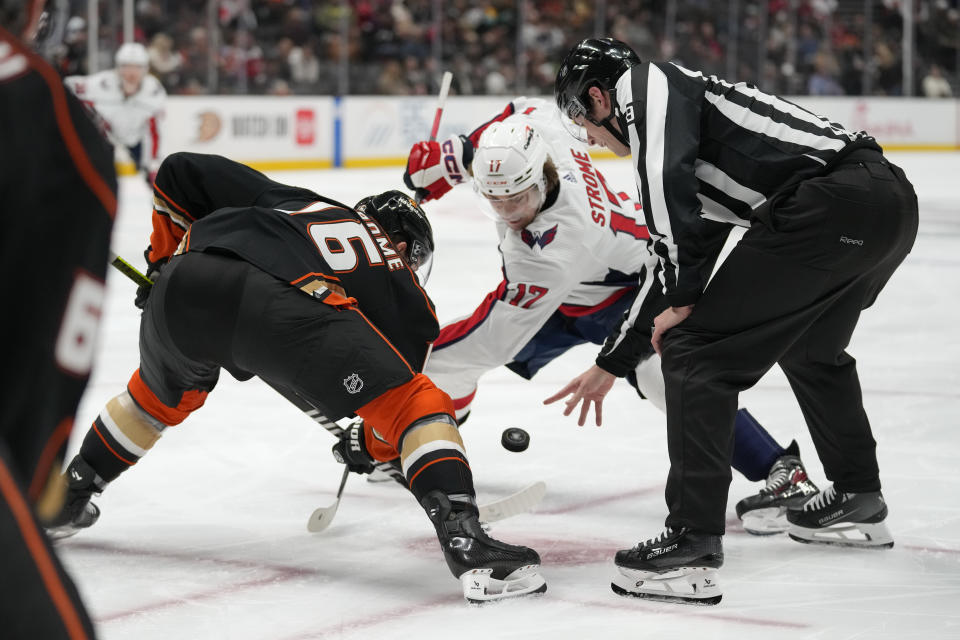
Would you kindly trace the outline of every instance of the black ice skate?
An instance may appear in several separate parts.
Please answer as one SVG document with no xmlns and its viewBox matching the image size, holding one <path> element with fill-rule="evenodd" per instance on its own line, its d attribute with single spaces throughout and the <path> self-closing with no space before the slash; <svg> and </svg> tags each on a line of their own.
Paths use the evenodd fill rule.
<svg viewBox="0 0 960 640">
<path fill-rule="evenodd" d="M 93 494 L 101 492 L 102 487 L 98 486 L 96 473 L 78 454 L 71 462 L 66 471 L 68 488 L 63 508 L 56 518 L 47 526 L 46 531 L 51 540 L 57 540 L 75 535 L 79 530 L 90 527 L 99 519 L 100 509 L 90 501 Z"/>
<path fill-rule="evenodd" d="M 471 602 L 479 603 L 547 591 L 546 582 L 539 573 L 540 558 L 538 554 L 530 548 L 506 544 L 489 537 L 481 526 L 475 511 L 470 509 L 457 510 L 446 495 L 439 491 L 432 491 L 423 498 L 422 504 L 435 527 L 447 564 L 454 576 L 460 579 L 465 598 Z"/>
<path fill-rule="evenodd" d="M 619 573 L 611 584 L 613 591 L 620 595 L 691 604 L 712 605 L 719 603 L 722 597 L 718 579 L 718 569 L 723 563 L 722 536 L 693 532 L 685 528 L 677 530 L 668 528 L 657 537 L 646 541 L 630 549 L 618 551 L 615 560 Z"/>
<path fill-rule="evenodd" d="M 801 507 L 806 500 L 817 493 L 818 489 L 808 477 L 805 469 L 800 459 L 798 445 L 794 440 L 783 455 L 777 459 L 769 472 L 765 487 L 756 494 L 743 499 L 736 504 L 736 512 L 747 532 L 756 535 L 768 535 L 784 532 L 790 527 L 785 515 L 788 509 Z"/>
<path fill-rule="evenodd" d="M 851 547 L 880 548 L 891 548 L 895 543 L 884 521 L 888 511 L 881 492 L 849 493 L 838 492 L 832 485 L 821 493 L 808 500 L 801 508 L 788 510 L 787 516 L 790 526 L 788 533 L 791 538 L 800 542 L 826 544 Z"/>
</svg>

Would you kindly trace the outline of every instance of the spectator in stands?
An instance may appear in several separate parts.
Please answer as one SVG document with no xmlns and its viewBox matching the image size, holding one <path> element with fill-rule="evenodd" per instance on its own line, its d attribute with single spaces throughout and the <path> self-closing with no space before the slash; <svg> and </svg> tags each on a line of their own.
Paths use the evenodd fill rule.
<svg viewBox="0 0 960 640">
<path fill-rule="evenodd" d="M 903 23 L 898 2 L 873 3 L 873 24 L 866 24 L 863 12 L 830 0 L 728 3 L 717 0 L 675 0 L 672 22 L 665 11 L 668 4 L 631 0 L 607 1 L 603 24 L 597 24 L 596 4 L 577 0 L 527 0 L 519 14 L 515 0 L 427 2 L 423 0 L 358 0 L 346 4 L 280 0 L 252 3 L 227 2 L 220 15 L 219 33 L 209 34 L 206 0 L 136 0 L 135 26 L 150 40 L 161 33 L 172 39 L 171 55 L 182 59 L 179 69 L 169 71 L 151 54 L 154 70 L 171 94 L 202 87 L 219 93 L 268 91 L 271 79 L 284 78 L 296 93 L 338 91 L 339 66 L 345 58 L 349 64 L 349 93 L 397 95 L 434 91 L 435 72 L 427 63 L 454 71 L 459 94 L 507 93 L 550 94 L 555 68 L 547 68 L 575 42 L 601 31 L 631 44 L 643 59 L 669 59 L 710 73 L 727 74 L 726 50 L 735 47 L 737 76 L 778 92 L 836 94 L 838 84 L 847 95 L 862 94 L 865 69 L 872 69 L 867 92 L 889 96 L 901 93 L 902 67 L 900 49 Z M 940 67 L 940 75 L 952 81 L 958 56 L 960 17 L 955 2 L 916 2 L 916 59 Z M 246 81 L 239 81 L 238 68 L 222 68 L 252 54 L 234 50 L 234 32 L 241 22 L 255 38 L 256 69 L 245 69 Z M 86 72 L 85 28 L 81 39 L 61 60 L 70 74 Z M 110 21 L 101 21 L 101 69 L 108 65 L 117 44 Z M 816 53 L 827 49 L 835 59 L 827 73 L 816 67 Z M 312 47 L 314 56 L 302 51 L 303 61 L 289 61 L 289 47 Z M 385 71 L 397 68 L 413 73 L 413 78 L 388 78 Z M 208 88 L 211 54 L 221 77 Z M 517 55 L 519 16 L 524 20 L 519 36 L 527 56 Z M 304 66 L 305 78 L 293 79 L 291 66 Z M 225 50 L 211 52 L 209 44 L 214 36 Z M 873 51 L 864 56 L 865 37 L 873 43 Z M 439 45 L 442 60 L 432 59 Z M 439 7 L 439 31 L 433 7 Z M 736 33 L 731 32 L 731 18 L 735 19 Z M 83 24 L 79 15 L 72 24 Z"/>
<path fill-rule="evenodd" d="M 291 49 L 287 58 L 290 72 L 290 79 L 293 86 L 300 90 L 305 89 L 316 88 L 320 75 L 320 64 L 314 49 L 314 41 L 310 39 L 302 46 L 296 46 Z"/>
<path fill-rule="evenodd" d="M 814 71 L 809 78 L 807 89 L 808 95 L 824 95 L 833 96 L 844 95 L 844 91 L 838 81 L 837 76 L 839 71 L 836 59 L 828 52 L 821 51 L 815 54 L 813 61 Z"/>
<path fill-rule="evenodd" d="M 942 71 L 938 65 L 935 64 L 930 66 L 927 75 L 923 78 L 922 83 L 923 94 L 927 97 L 932 98 L 948 98 L 953 96 L 952 88 L 949 83 L 943 75 Z"/>
<path fill-rule="evenodd" d="M 67 22 L 64 34 L 62 56 L 59 60 L 57 67 L 62 76 L 87 75 L 87 25 L 85 19 L 79 16 L 73 16 Z"/>
<path fill-rule="evenodd" d="M 168 34 L 161 32 L 154 35 L 147 50 L 151 69 L 155 76 L 167 87 L 179 86 L 179 72 L 183 62 L 183 57 L 180 52 L 174 50 L 174 41 Z"/>
</svg>

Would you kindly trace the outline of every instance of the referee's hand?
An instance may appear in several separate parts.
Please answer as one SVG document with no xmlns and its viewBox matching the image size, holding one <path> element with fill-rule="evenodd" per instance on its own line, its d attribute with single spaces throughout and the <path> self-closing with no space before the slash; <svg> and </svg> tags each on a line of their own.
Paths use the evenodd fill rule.
<svg viewBox="0 0 960 640">
<path fill-rule="evenodd" d="M 668 330 L 676 326 L 685 320 L 693 311 L 694 305 L 679 307 L 669 307 L 658 315 L 654 320 L 653 332 L 651 342 L 657 354 L 662 356 L 662 341 L 665 334 Z"/>
</svg>

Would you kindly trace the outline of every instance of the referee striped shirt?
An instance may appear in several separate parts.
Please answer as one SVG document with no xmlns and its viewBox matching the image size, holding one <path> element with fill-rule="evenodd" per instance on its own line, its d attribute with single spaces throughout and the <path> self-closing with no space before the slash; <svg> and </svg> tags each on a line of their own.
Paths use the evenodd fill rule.
<svg viewBox="0 0 960 640">
<path fill-rule="evenodd" d="M 671 63 L 647 62 L 633 67 L 618 80 L 616 98 L 620 112 L 620 124 L 628 132 L 636 179 L 654 246 L 663 266 L 664 289 L 671 306 L 689 305 L 698 299 L 706 283 L 705 263 L 716 258 L 717 237 L 728 232 L 730 224 L 749 225 L 750 214 L 777 192 L 803 179 L 823 174 L 827 166 L 854 148 L 877 145 L 866 133 L 853 133 L 782 98 L 764 93 L 746 83 L 733 84 Z"/>
<path fill-rule="evenodd" d="M 644 62 L 623 73 L 616 85 L 615 101 L 621 130 L 628 133 L 636 180 L 654 250 L 660 260 L 660 277 L 669 306 L 684 306 L 697 302 L 731 225 L 749 226 L 752 214 L 778 192 L 785 191 L 802 180 L 824 174 L 835 162 L 854 149 L 864 147 L 880 149 L 873 138 L 862 132 L 856 133 L 779 97 L 762 92 L 748 83 L 733 84 L 668 62 Z M 622 375 L 640 350 L 640 333 L 634 324 L 650 322 L 636 307 L 607 341 L 597 361 L 603 368 Z"/>
</svg>

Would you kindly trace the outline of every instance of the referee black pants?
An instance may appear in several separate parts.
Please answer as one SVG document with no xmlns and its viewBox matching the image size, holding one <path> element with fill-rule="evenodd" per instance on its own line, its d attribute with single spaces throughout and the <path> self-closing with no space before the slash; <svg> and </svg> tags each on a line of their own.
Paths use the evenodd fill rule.
<svg viewBox="0 0 960 640">
<path fill-rule="evenodd" d="M 918 225 L 917 196 L 901 170 L 870 149 L 854 151 L 826 175 L 801 182 L 796 190 L 774 197 L 716 273 L 689 318 L 666 334 L 662 362 L 666 388 L 668 443 L 671 466 L 666 487 L 667 525 L 723 534 L 738 393 L 752 386 L 777 362 L 785 372 L 799 404 L 827 476 L 840 491 L 859 492 L 881 489 L 874 440 L 863 406 L 855 359 L 845 351 L 862 310 L 870 306 L 913 245 Z"/>
</svg>

